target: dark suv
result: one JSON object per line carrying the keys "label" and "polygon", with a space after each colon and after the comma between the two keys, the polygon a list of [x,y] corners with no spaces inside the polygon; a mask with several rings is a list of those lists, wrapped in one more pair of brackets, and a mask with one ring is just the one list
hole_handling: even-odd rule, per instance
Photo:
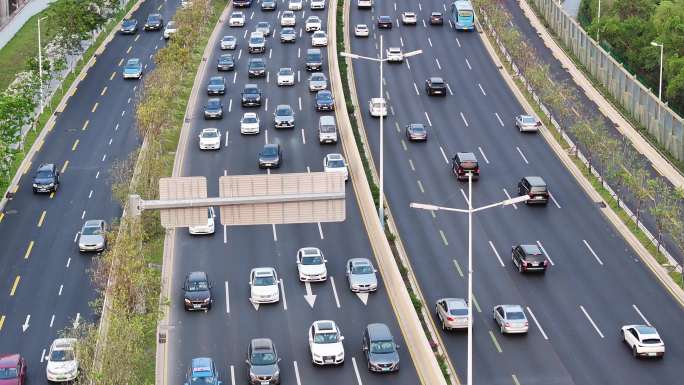
{"label": "dark suv", "polygon": [[262,95],[260,90],[256,84],[245,84],[242,94],[241,103],[242,107],[256,107],[261,106],[261,95]]}
{"label": "dark suv", "polygon": [[250,58],[248,62],[248,78],[262,77],[266,77],[266,64],[264,59],[260,58]]}
{"label": "dark suv", "polygon": [[183,288],[184,292],[184,304],[185,310],[210,310],[213,302],[211,290],[211,285],[205,272],[191,272],[186,277]]}
{"label": "dark suv", "polygon": [[432,77],[426,80],[425,85],[426,91],[429,96],[438,95],[442,96],[446,96],[447,89],[446,84],[441,77]]}
{"label": "dark suv", "polygon": [[386,15],[382,15],[378,17],[377,21],[377,25],[379,29],[383,28],[387,29],[391,29],[393,25],[393,21],[391,17]]}
{"label": "dark suv", "polygon": [[394,342],[392,335],[389,329],[385,324],[379,323],[368,324],[364,332],[362,343],[362,349],[367,360],[369,371],[376,372],[394,372],[399,370],[399,356],[397,350],[398,346]]}
{"label": "dark suv", "polygon": [[317,48],[307,49],[306,58],[306,69],[309,71],[320,71],[323,65],[323,58],[321,49]]}
{"label": "dark suv", "polygon": [[468,173],[472,174],[472,179],[475,180],[479,179],[479,172],[480,174],[479,165],[477,159],[473,153],[469,152],[468,153],[460,152],[456,153],[452,159],[452,169],[458,180],[468,179]]}
{"label": "dark suv", "polygon": [[524,203],[529,204],[533,204],[538,203],[546,205],[549,199],[549,194],[547,186],[544,180],[538,176],[528,176],[521,179],[518,184],[518,196],[528,195],[530,198]]}
{"label": "dark suv", "polygon": [[48,193],[57,191],[60,183],[59,178],[60,172],[56,168],[54,164],[49,163],[47,164],[42,164],[39,166],[33,179],[33,192],[36,193],[43,192]]}
{"label": "dark suv", "polygon": [[512,247],[512,258],[513,264],[517,267],[519,272],[539,271],[543,273],[546,271],[549,261],[540,248],[536,245],[519,245]]}

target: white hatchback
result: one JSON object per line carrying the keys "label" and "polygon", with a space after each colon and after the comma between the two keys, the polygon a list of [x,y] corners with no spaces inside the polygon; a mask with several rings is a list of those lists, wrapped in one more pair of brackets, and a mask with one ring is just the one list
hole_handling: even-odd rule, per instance
{"label": "white hatchback", "polygon": [[241,134],[258,134],[260,131],[260,125],[259,118],[257,114],[253,112],[245,112],[240,122],[240,130]]}
{"label": "white hatchback", "polygon": [[258,268],[253,268],[250,272],[250,278],[249,282],[250,286],[250,301],[255,304],[262,303],[274,303],[279,302],[279,282],[275,268],[269,267],[260,267]]}
{"label": "white hatchback", "polygon": [[221,146],[221,135],[220,131],[216,128],[204,128],[198,136],[199,140],[199,148],[202,150],[219,150]]}

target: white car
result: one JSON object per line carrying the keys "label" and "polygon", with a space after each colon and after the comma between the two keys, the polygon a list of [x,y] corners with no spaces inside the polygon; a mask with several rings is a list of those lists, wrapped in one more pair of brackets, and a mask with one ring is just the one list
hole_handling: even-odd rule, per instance
{"label": "white car", "polygon": [[52,341],[47,358],[46,373],[48,382],[60,382],[73,381],[78,376],[79,368],[79,363],[75,353],[75,347],[77,340],[74,338],[59,338]]}
{"label": "white car", "polygon": [[288,10],[294,11],[298,10],[302,10],[303,6],[303,0],[289,0],[288,6]]}
{"label": "white car", "polygon": [[227,35],[223,36],[220,42],[220,46],[221,50],[235,50],[237,45],[237,40],[235,36],[230,35]]}
{"label": "white car", "polygon": [[336,172],[343,173],[345,181],[349,180],[348,179],[348,171],[346,163],[342,155],[338,153],[332,153],[326,155],[323,161],[324,172]]}
{"label": "white car", "polygon": [[317,16],[310,16],[306,19],[305,26],[305,31],[308,32],[317,31],[321,29],[322,24],[321,19]]}
{"label": "white car", "polygon": [[369,29],[368,25],[364,24],[356,24],[354,32],[356,37],[368,37],[369,35]]}
{"label": "white car", "polygon": [[288,26],[293,27],[296,25],[296,16],[294,12],[289,10],[283,12],[280,19],[280,24],[283,28],[284,27]]}
{"label": "white car", "polygon": [[243,12],[239,11],[233,11],[229,19],[229,26],[232,27],[243,27],[245,24],[245,16]]}
{"label": "white car", "polygon": [[191,1],[185,0],[181,0],[181,2],[180,4],[182,9],[184,9],[188,8],[193,5],[193,2]]}
{"label": "white car", "polygon": [[512,333],[527,333],[529,329],[529,324],[524,311],[520,305],[496,305],[493,310],[493,318],[500,328],[501,334]]}
{"label": "white car", "polygon": [[290,86],[295,84],[295,75],[293,70],[288,67],[280,68],[277,74],[277,86]]}
{"label": "white car", "polygon": [[221,146],[221,135],[220,131],[216,128],[204,128],[198,136],[199,140],[199,148],[202,150],[219,150]]}
{"label": "white car", "polygon": [[207,225],[192,226],[188,226],[189,234],[194,235],[201,235],[208,234],[206,235],[214,234],[215,230],[215,212],[213,207],[207,207]]}
{"label": "white car", "polygon": [[315,365],[332,365],[343,364],[345,355],[343,343],[344,337],[334,321],[330,320],[318,320],[313,323],[309,329],[308,335],[309,345],[312,361]]}
{"label": "white car", "polygon": [[327,277],[326,259],[324,257],[320,249],[315,247],[305,247],[299,249],[297,253],[297,267],[300,281],[304,282],[321,281],[325,281]]}
{"label": "white car", "polygon": [[317,31],[315,31],[312,35],[311,39],[311,43],[313,47],[318,47],[327,46],[328,42],[328,36],[326,32],[321,30]]}
{"label": "white car", "polygon": [[402,51],[400,47],[389,47],[386,51],[386,57],[388,62],[402,62],[403,60],[403,55]]}
{"label": "white car", "polygon": [[310,9],[313,10],[321,10],[325,9],[325,0],[310,0]]}
{"label": "white car", "polygon": [[163,34],[164,39],[169,39],[172,35],[176,33],[178,29],[176,24],[175,21],[171,20],[166,25],[164,29]]}
{"label": "white car", "polygon": [[372,98],[369,102],[369,111],[371,116],[374,117],[387,116],[387,108],[386,103],[384,98]]}
{"label": "white car", "polygon": [[253,112],[246,112],[241,119],[240,124],[240,130],[241,134],[258,134],[260,131],[260,125],[259,118],[257,114]]}
{"label": "white car", "polygon": [[644,356],[649,357],[662,357],[665,352],[665,346],[656,329],[653,327],[645,325],[626,325],[621,327],[621,332],[624,341],[631,349],[634,357]]}
{"label": "white car", "polygon": [[250,301],[253,303],[274,303],[279,302],[280,297],[279,288],[279,281],[275,269],[271,267],[260,267],[258,268],[253,268],[250,272],[250,278],[249,282],[250,286]]}
{"label": "white car", "polygon": [[413,12],[407,11],[402,13],[402,23],[406,25],[415,25],[417,22],[417,18],[415,13]]}

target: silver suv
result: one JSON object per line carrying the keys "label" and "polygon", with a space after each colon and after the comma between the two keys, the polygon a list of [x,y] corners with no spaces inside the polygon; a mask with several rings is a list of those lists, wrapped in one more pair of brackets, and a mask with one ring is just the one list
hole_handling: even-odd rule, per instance
{"label": "silver suv", "polygon": [[256,338],[251,340],[248,350],[246,362],[249,366],[249,383],[254,385],[259,384],[280,384],[279,369],[278,363],[282,360],[278,357],[276,349],[271,339],[267,338]]}

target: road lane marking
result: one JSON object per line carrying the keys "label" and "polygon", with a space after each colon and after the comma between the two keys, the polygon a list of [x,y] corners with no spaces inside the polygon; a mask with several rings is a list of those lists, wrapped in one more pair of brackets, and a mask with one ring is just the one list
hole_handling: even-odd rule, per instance
{"label": "road lane marking", "polygon": [[648,320],[642,313],[639,309],[634,303],[632,306],[634,309],[644,321],[648,326],[651,326],[651,324]]}
{"label": "road lane marking", "polygon": [[463,197],[466,202],[467,205],[469,201],[468,197],[462,187],[460,190],[460,193],[461,191]]}
{"label": "road lane marking", "polygon": [[415,168],[413,163],[411,159],[407,160],[409,161],[409,164],[412,171],[415,171]]}
{"label": "road lane marking", "polygon": [[414,87],[416,94],[416,95],[420,95],[419,92],[417,85],[414,81],[413,83]]}
{"label": "road lane marking", "polygon": [[505,266],[504,263],[501,258],[492,241],[489,241],[489,244],[491,248],[494,252],[494,253],[499,261],[501,266],[503,267]]}
{"label": "road lane marking", "polygon": [[478,149],[486,163],[487,164],[489,164],[490,163],[488,159],[482,149],[482,148],[478,146]]}
{"label": "road lane marking", "polygon": [[301,129],[301,133],[302,141],[303,144],[306,144],[305,133],[304,129]]}
{"label": "road lane marking", "polygon": [[476,298],[473,294],[473,304],[475,305],[477,312],[481,313],[482,311],[480,306],[477,300],[476,299]]}
{"label": "road lane marking", "polygon": [[284,284],[282,279],[279,279],[279,282],[281,290],[281,295],[283,303],[284,310],[287,310],[287,304],[285,292],[284,288]]}
{"label": "road lane marking", "polygon": [[238,71],[234,72],[233,82],[235,85],[236,81],[238,72],[236,72]]}
{"label": "road lane marking", "polygon": [[102,90],[100,95],[103,96],[104,96],[108,88],[106,85]]}
{"label": "road lane marking", "polygon": [[515,385],[521,385],[516,375],[514,374],[511,375]]}
{"label": "road lane marking", "polygon": [[109,80],[114,80],[112,79],[116,76],[116,72],[112,72],[112,73]]}
{"label": "road lane marking", "polygon": [[401,138],[401,143],[404,150],[405,151],[407,151],[407,146],[404,140],[402,139]]}
{"label": "road lane marking", "polygon": [[457,260],[455,259],[453,259],[453,262],[460,276],[460,277],[464,277],[464,275],[460,266]]}
{"label": "road lane marking", "polygon": [[66,268],[69,268],[71,260],[71,258],[69,257],[66,264]]}
{"label": "road lane marking", "polygon": [[590,322],[596,331],[603,340],[604,336],[602,332],[599,329],[592,318],[590,316],[582,305],[579,306],[579,307],[586,317]]}
{"label": "road lane marking", "polygon": [[526,307],[526,308],[528,312],[531,316],[537,327],[545,340],[548,340],[548,337],[538,321],[535,315],[529,306]]}
{"label": "road lane marking", "polygon": [[526,164],[530,164],[529,163],[527,159],[521,150],[517,145],[516,148],[523,160]]}
{"label": "road lane marking", "polygon": [[354,370],[358,384],[359,385],[363,385],[361,380],[357,365],[355,359],[355,357],[352,357],[352,361],[354,369]]}
{"label": "road lane marking", "polygon": [[37,227],[42,227],[42,225],[44,221],[46,214],[46,210],[43,210],[39,219],[38,224],[37,222]]}
{"label": "road lane marking", "polygon": [[72,152],[75,151],[79,143],[79,139],[76,139],[72,146]]}
{"label": "road lane marking", "polygon": [[11,289],[10,292],[10,296],[14,296],[15,293],[21,278],[18,274],[15,279]]}
{"label": "road lane marking", "polygon": [[550,256],[545,249],[540,241],[536,241],[537,244],[542,251],[545,255],[551,264],[551,265],[555,266],[555,264],[551,258],[550,257]]}
{"label": "road lane marking", "polygon": [[[51,328],[53,327],[55,316],[55,315],[54,313],[51,317],[51,318],[49,326]],[[44,355],[44,350],[43,353]]]}
{"label": "road lane marking", "polygon": [[273,236],[274,241],[277,242],[278,238],[277,240],[277,234],[275,224],[272,224],[272,228]]}
{"label": "road lane marking", "polygon": [[301,385],[301,382],[298,368],[297,361],[293,361],[293,363],[297,385]]}
{"label": "road lane marking", "polygon": [[235,375],[234,366],[232,365],[231,364],[230,369],[231,383],[232,385],[236,385],[235,379]]}
{"label": "road lane marking", "polygon": [[448,246],[448,242],[446,238],[445,234],[440,228],[439,232],[443,242],[446,245],[444,246]]}
{"label": "road lane marking", "polygon": [[32,249],[34,245],[34,241],[30,241],[24,256],[24,259],[28,259],[31,253]]}
{"label": "road lane marking", "polygon": [[140,34],[136,35],[136,36],[134,40],[134,42],[138,41],[140,37]]}
{"label": "road lane marking", "polygon": [[58,296],[61,296],[63,291],[63,284],[61,284],[58,291]]}
{"label": "road lane marking", "polygon": [[417,183],[419,188],[421,192],[421,193],[425,193],[425,191],[422,184],[420,180],[417,180]]}
{"label": "road lane marking", "polygon": [[124,116],[126,111],[124,109],[121,114],[122,118]]}
{"label": "road lane marking", "polygon": [[119,123],[117,123],[114,128],[114,131],[117,131],[119,127]]}
{"label": "road lane marking", "polygon": [[317,223],[320,239],[323,240],[324,238],[324,236],[321,224],[320,222]]}
{"label": "road lane marking", "polygon": [[424,113],[425,113],[425,116],[427,120],[429,126],[432,127],[432,124],[428,114],[426,110]]}
{"label": "road lane marking", "polygon": [[469,70],[472,70],[472,68],[467,58],[465,60],[467,66]]}
{"label": "road lane marking", "polygon": [[486,96],[486,93],[483,88],[481,84],[479,82],[478,85],[483,95]]}
{"label": "road lane marking", "polygon": [[400,35],[400,43],[401,47],[404,47],[404,44],[403,39]]}
{"label": "road lane marking", "polygon": [[96,102],[91,110],[91,111],[93,114],[96,110],[99,104],[100,103]]}
{"label": "road lane marking", "polygon": [[81,219],[84,219],[86,212],[84,209],[82,213]]}
{"label": "road lane marking", "polygon": [[1,331],[4,324],[5,319],[5,315],[1,315],[3,316],[0,316],[0,331]]}
{"label": "road lane marking", "polygon": [[435,59],[436,63],[439,70],[443,69],[442,68],[438,59],[436,57]]}
{"label": "road lane marking", "polygon": [[95,179],[98,179],[100,172],[99,170],[96,174]]}
{"label": "road lane marking", "polygon": [[338,295],[336,290],[336,286],[334,281],[334,277],[330,276],[331,285],[332,287],[335,300],[337,308],[341,308]]}
{"label": "road lane marking", "polygon": [[585,240],[583,240],[584,245],[586,246],[597,261],[599,264],[603,266],[604,264],[602,261],[594,251],[587,241]]}
{"label": "road lane marking", "polygon": [[225,298],[226,308],[227,314],[231,313],[230,312],[229,292],[229,286],[228,281],[225,281],[225,292],[226,300]]}
{"label": "road lane marking", "polygon": [[4,213],[0,212],[0,224],[4,218]]}
{"label": "road lane marking", "polygon": [[122,57],[118,63],[118,66],[121,66],[123,63],[124,59]]}
{"label": "road lane marking", "polygon": [[449,93],[449,94],[453,96],[454,94],[451,89],[449,84],[447,82],[446,86]]}
{"label": "road lane marking", "polygon": [[430,37],[427,38],[427,39],[430,46],[431,48],[433,45],[431,41]]}
{"label": "road lane marking", "polygon": [[491,330],[489,330],[489,334],[494,345],[499,353],[502,353],[502,350],[494,334]]}
{"label": "road lane marking", "polygon": [[501,126],[504,127],[504,124],[502,120],[498,114],[499,113],[494,112],[496,113],[494,113]]}
{"label": "road lane marking", "polygon": [[443,157],[443,158],[447,164],[449,163],[448,159],[443,148],[440,145],[440,151]]}
{"label": "road lane marking", "polygon": [[89,120],[86,120],[83,125],[82,127],[82,131],[85,131],[87,128],[89,124]]}
{"label": "road lane marking", "polygon": [[560,209],[561,207],[557,201],[554,196],[550,191],[549,194],[552,200],[557,207],[558,208]]}
{"label": "road lane marking", "polygon": [[467,121],[463,113],[464,112],[460,112],[460,115],[466,127],[468,127],[469,126]]}
{"label": "road lane marking", "polygon": [[[227,225],[223,225],[223,241],[225,245],[227,242]],[[224,177],[226,173],[225,171],[227,170],[224,170]]]}
{"label": "road lane marking", "polygon": [[[505,189],[507,188],[504,188],[502,189],[509,200],[512,199],[507,190]],[[517,209],[517,204],[513,203],[512,204],[513,207],[516,211]]]}
{"label": "road lane marking", "polygon": [[102,158],[102,162],[104,162],[106,158],[107,155],[105,153]]}
{"label": "road lane marking", "polygon": [[127,54],[130,53],[131,49],[132,51],[132,46],[129,46],[126,52]]}

